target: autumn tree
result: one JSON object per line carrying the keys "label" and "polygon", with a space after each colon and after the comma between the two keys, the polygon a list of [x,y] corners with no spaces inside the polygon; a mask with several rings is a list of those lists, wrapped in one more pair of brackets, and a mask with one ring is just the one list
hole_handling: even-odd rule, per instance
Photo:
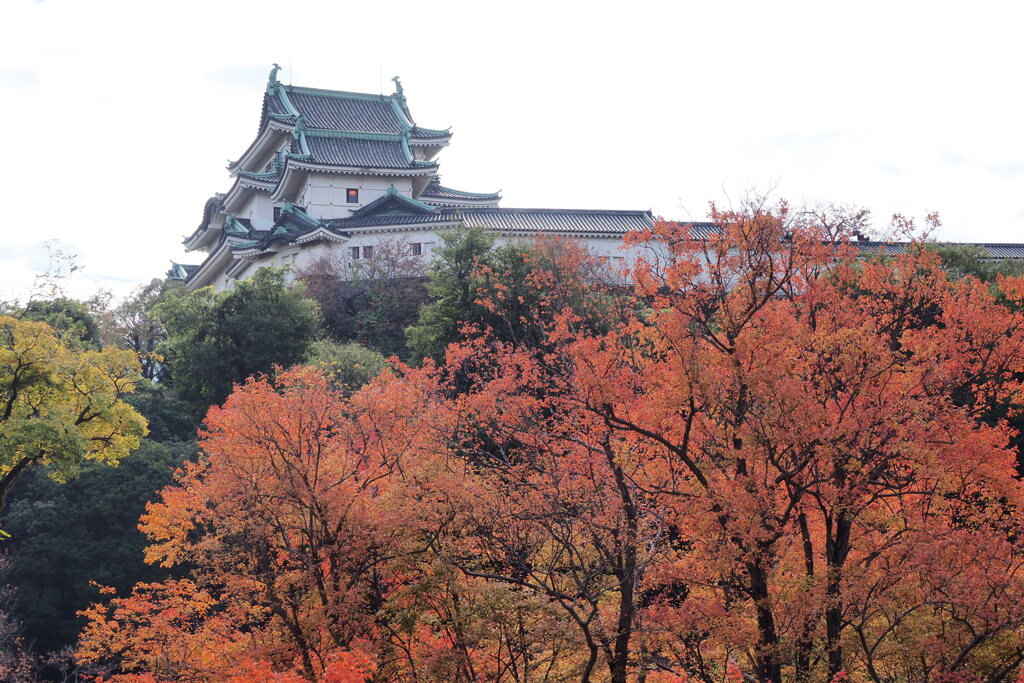
{"label": "autumn tree", "polygon": [[582,405],[574,388],[546,365],[553,356],[533,349],[497,344],[482,338],[448,353],[453,385],[466,384],[459,363],[468,363],[472,388],[454,402],[464,430],[456,435],[457,455],[473,465],[455,488],[430,495],[446,495],[449,509],[462,509],[449,534],[439,536],[432,548],[468,576],[541,596],[562,611],[573,646],[564,648],[560,663],[582,681],[603,680],[625,683],[634,667],[636,634],[648,570],[671,555],[673,549],[661,542],[669,528],[656,508],[654,495],[635,484],[651,461],[651,447],[625,438]]}
{"label": "autumn tree", "polygon": [[46,464],[53,479],[65,480],[76,475],[86,460],[115,464],[138,446],[146,431],[146,422],[123,398],[132,391],[139,376],[138,360],[133,353],[112,348],[96,351],[70,347],[59,340],[50,326],[41,322],[24,321],[9,317],[0,317],[0,510],[4,507],[11,488],[31,466]]}
{"label": "autumn tree", "polygon": [[[346,401],[316,370],[299,370],[281,374],[274,384],[265,379],[249,381],[229,398],[223,408],[211,408],[201,444],[205,457],[183,469],[177,485],[164,490],[161,502],[151,505],[142,524],[153,543],[147,551],[148,560],[167,566],[186,564],[195,567],[192,583],[139,587],[160,600],[146,598],[145,629],[108,631],[106,612],[94,610],[81,655],[85,659],[116,656],[124,668],[184,672],[195,678],[217,678],[247,657],[301,670],[314,679],[329,666],[331,654],[357,643],[372,630],[372,606],[388,590],[380,566],[401,551],[407,528],[389,518],[402,512],[391,502],[391,487],[401,487],[401,478],[389,476],[427,430],[420,428],[427,417],[418,407],[416,387],[397,385],[365,391]],[[211,614],[197,630],[193,618],[179,625],[152,622],[179,600]],[[161,665],[157,658],[170,651],[156,637],[195,643]],[[135,609],[132,599],[115,609]],[[220,626],[208,628],[215,615]],[[200,649],[210,659],[197,659]]]}
{"label": "autumn tree", "polygon": [[[639,237],[660,249],[659,258],[636,264],[637,292],[651,303],[650,313],[606,336],[574,341],[560,366],[569,368],[581,402],[610,428],[662,449],[660,478],[636,483],[642,488],[663,490],[663,514],[674,521],[674,533],[692,549],[665,577],[678,576],[685,590],[654,609],[661,638],[674,633],[678,643],[702,643],[682,656],[680,666],[700,668],[716,630],[725,646],[750,648],[750,667],[759,681],[782,681],[785,669],[796,679],[820,678],[812,663],[824,658],[828,678],[852,664],[844,649],[854,595],[866,566],[874,570],[898,556],[920,561],[902,545],[938,533],[962,533],[965,523],[1007,560],[1020,552],[1000,525],[1004,508],[1020,502],[1005,426],[984,424],[980,405],[964,405],[963,396],[996,401],[1015,391],[1022,360],[1020,316],[1001,306],[976,281],[948,282],[934,254],[919,248],[890,261],[858,261],[853,246],[813,223],[792,218],[785,206],[776,211],[755,204],[742,211],[712,211],[718,233],[694,240],[686,227],[663,223],[651,234]],[[919,593],[920,604],[970,602],[971,594]],[[914,565],[887,564],[895,577],[906,575]],[[953,669],[967,666],[968,654],[948,660]],[[1006,282],[1007,296],[1017,296],[1018,284]]]}
{"label": "autumn tree", "polygon": [[[385,680],[652,680],[788,680],[1010,680],[1024,663],[1024,493],[1010,445],[1024,377],[1024,280],[1000,276],[992,287],[968,275],[952,279],[935,252],[915,243],[896,257],[861,258],[843,217],[752,202],[732,211],[712,209],[713,229],[698,233],[668,222],[630,238],[638,258],[630,266],[631,300],[587,275],[589,256],[571,245],[522,251],[504,266],[475,255],[486,243],[462,243],[443,306],[470,298],[473,306],[445,347],[443,364],[397,365],[350,396],[309,368],[248,382],[208,416],[201,460],[185,469],[143,520],[153,562],[191,567],[188,583],[149,585],[92,611],[80,654],[85,659],[119,658],[126,669],[206,679],[233,673],[247,660],[264,662],[281,675],[323,677],[333,652],[372,652]],[[453,330],[439,317],[421,331],[435,344]]]}

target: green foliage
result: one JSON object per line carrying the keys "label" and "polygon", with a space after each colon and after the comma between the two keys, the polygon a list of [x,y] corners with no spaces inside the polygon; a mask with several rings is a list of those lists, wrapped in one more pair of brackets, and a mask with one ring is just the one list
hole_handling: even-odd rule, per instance
{"label": "green foliage", "polygon": [[448,344],[461,338],[460,330],[468,322],[479,322],[483,312],[475,302],[480,280],[474,276],[480,266],[486,263],[494,247],[494,240],[483,228],[471,227],[442,234],[442,246],[436,250],[428,274],[427,291],[431,301],[421,307],[417,323],[406,329],[407,343],[415,361],[430,357],[440,361]]}
{"label": "green foliage", "polygon": [[53,328],[63,343],[78,348],[99,349],[102,343],[99,324],[89,306],[80,301],[64,297],[31,301],[14,316],[22,320],[42,322]]}
{"label": "green foliage", "polygon": [[162,580],[167,572],[143,563],[145,540],[136,526],[148,500],[156,499],[156,491],[171,483],[173,469],[195,454],[195,443],[161,444],[146,439],[140,448],[116,468],[90,462],[85,464],[78,479],[59,486],[44,467],[25,476],[12,495],[3,527],[13,535],[5,544],[11,561],[0,573],[0,583],[16,585],[18,612],[24,623],[28,641],[34,640],[36,652],[52,651],[73,643],[80,626],[75,614],[97,598],[91,581],[125,590],[138,581]]}
{"label": "green foliage", "polygon": [[994,283],[999,275],[1016,276],[1024,275],[1024,263],[1016,259],[996,261],[987,258],[987,251],[982,247],[972,244],[963,244],[942,243],[934,245],[942,259],[943,267],[952,277],[957,278],[965,276],[972,276],[986,283]]}
{"label": "green foliage", "polygon": [[180,293],[155,307],[155,313],[167,330],[167,338],[158,348],[169,371],[170,382],[181,397],[201,410],[226,398],[233,385],[255,374],[271,372],[276,365],[288,366],[301,362],[313,340],[318,322],[317,303],[305,297],[301,287],[287,287],[283,269],[261,268],[251,279],[238,283],[234,290],[218,294],[211,288],[204,288],[188,294]]}
{"label": "green foliage", "polygon": [[577,317],[578,323],[594,331],[606,328],[613,301],[612,288],[602,286],[608,272],[603,263],[579,245],[567,240],[545,239],[532,242],[515,241],[495,247],[494,239],[481,228],[470,228],[446,234],[431,266],[427,288],[432,302],[421,307],[418,322],[406,329],[408,344],[416,360],[431,358],[441,361],[447,345],[463,338],[462,330],[468,325],[490,330],[495,339],[529,347],[539,347],[545,343],[546,329],[558,312],[571,309]]}
{"label": "green foliage", "polygon": [[374,350],[353,342],[342,344],[329,340],[320,340],[311,345],[306,362],[327,372],[336,385],[349,392],[355,391],[370,381],[388,366],[386,358],[380,353]]}
{"label": "green foliage", "polygon": [[125,399],[131,405],[148,420],[149,438],[159,442],[189,441],[195,439],[196,431],[202,416],[196,412],[194,406],[176,396],[165,383],[155,383],[145,379],[136,384],[136,392]]}

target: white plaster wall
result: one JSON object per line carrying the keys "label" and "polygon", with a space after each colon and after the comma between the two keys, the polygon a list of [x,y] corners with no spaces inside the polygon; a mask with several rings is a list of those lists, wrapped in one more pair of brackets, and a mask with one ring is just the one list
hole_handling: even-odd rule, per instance
{"label": "white plaster wall", "polygon": [[274,205],[269,196],[261,192],[253,192],[250,199],[236,215],[237,218],[245,218],[250,220],[253,227],[260,230],[269,230],[273,225],[273,207]]}
{"label": "white plaster wall", "polygon": [[[334,174],[309,174],[303,187],[297,196],[296,203],[306,208],[308,214],[317,218],[331,219],[348,217],[356,210],[385,195],[392,184],[402,194],[408,197],[412,197],[412,182],[410,178],[394,178],[374,176],[357,176]],[[346,202],[346,192],[348,188],[359,189],[359,203],[350,203]]]}

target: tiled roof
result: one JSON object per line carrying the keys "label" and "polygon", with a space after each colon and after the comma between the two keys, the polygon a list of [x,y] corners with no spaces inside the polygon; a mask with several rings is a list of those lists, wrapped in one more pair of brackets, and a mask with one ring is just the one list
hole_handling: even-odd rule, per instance
{"label": "tiled roof", "polygon": [[345,97],[343,93],[329,94],[294,88],[289,86],[286,89],[288,99],[303,116],[308,127],[313,128],[354,132],[398,134],[404,132],[404,128],[395,111],[389,97],[381,96]]}
{"label": "tiled roof", "polygon": [[444,130],[438,130],[422,128],[418,126],[414,126],[410,131],[410,137],[418,140],[439,138],[439,139],[452,137],[450,131]]}
{"label": "tiled roof", "polygon": [[238,169],[237,174],[242,177],[262,182],[276,183],[280,178],[280,173],[283,168],[284,162],[284,156],[280,153],[275,153],[264,167],[258,172],[250,172]]}
{"label": "tiled roof", "polygon": [[976,245],[988,251],[991,258],[1024,258],[1024,244],[1004,243],[984,243]]}
{"label": "tiled roof", "polygon": [[171,263],[171,267],[166,274],[168,280],[178,280],[182,281],[186,280],[198,269],[199,265],[183,264],[179,264],[172,261]]}
{"label": "tiled roof", "polygon": [[[998,259],[1024,259],[1024,243],[964,243],[970,246],[978,247],[987,253],[987,258]],[[862,253],[873,254],[896,255],[904,252],[908,243],[893,242],[859,241],[854,243]],[[946,243],[939,243],[935,246],[942,246]]]}
{"label": "tiled roof", "polygon": [[489,208],[443,208],[432,214],[407,214],[348,218],[331,221],[330,227],[341,230],[356,228],[457,222],[469,226],[478,226],[500,232],[559,233],[618,236],[631,231],[650,228],[653,224],[653,216],[648,211],[631,211]]}
{"label": "tiled roof", "polygon": [[276,90],[271,94],[270,92],[265,99],[266,113],[278,117],[286,117],[291,115],[291,113],[284,103],[281,100]]}
{"label": "tiled roof", "polygon": [[653,225],[653,217],[649,211],[578,210],[550,209],[481,208],[466,208],[462,209],[442,209],[440,215],[459,219],[468,226],[478,226],[501,232],[538,232],[621,235],[631,231],[647,229]]}
{"label": "tiled roof", "polygon": [[421,195],[424,198],[440,199],[463,200],[499,200],[501,196],[497,193],[476,193],[461,191],[443,186],[433,180],[427,186]]}
{"label": "tiled roof", "polygon": [[375,227],[383,227],[401,225],[433,224],[449,222],[455,219],[434,214],[430,215],[409,213],[398,215],[394,214],[376,215],[365,217],[356,217],[332,220],[327,224],[330,228],[343,231],[356,228]]}
{"label": "tiled roof", "polygon": [[341,137],[321,137],[307,134],[306,140],[312,155],[312,161],[319,164],[355,167],[367,167],[397,169],[405,169],[417,166],[407,153],[401,140],[372,140]]}

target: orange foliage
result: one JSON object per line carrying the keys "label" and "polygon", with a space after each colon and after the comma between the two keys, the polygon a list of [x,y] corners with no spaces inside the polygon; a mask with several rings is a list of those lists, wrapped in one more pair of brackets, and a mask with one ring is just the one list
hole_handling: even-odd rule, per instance
{"label": "orange foliage", "polygon": [[[840,219],[751,204],[740,211],[711,211],[717,230],[696,237],[687,226],[664,223],[631,238],[633,297],[605,289],[599,325],[581,311],[588,257],[576,249],[537,251],[555,266],[534,276],[544,314],[533,319],[528,342],[499,343],[486,329],[451,347],[443,367],[396,368],[350,398],[340,397],[319,374],[305,368],[247,382],[207,418],[202,460],[185,468],[143,519],[150,562],[194,567],[190,580],[137,587],[131,596],[90,608],[80,658],[115,660],[124,672],[186,675],[198,680],[366,680],[424,681],[631,680],[643,669],[655,681],[724,680],[814,680],[922,680],[1012,677],[1024,655],[1024,489],[1016,475],[1008,417],[1020,415],[1024,369],[1024,284],[1001,279],[1003,301],[973,279],[950,280],[933,251],[916,247],[888,259],[860,259]],[[496,286],[484,292],[490,310],[529,316]]]}

